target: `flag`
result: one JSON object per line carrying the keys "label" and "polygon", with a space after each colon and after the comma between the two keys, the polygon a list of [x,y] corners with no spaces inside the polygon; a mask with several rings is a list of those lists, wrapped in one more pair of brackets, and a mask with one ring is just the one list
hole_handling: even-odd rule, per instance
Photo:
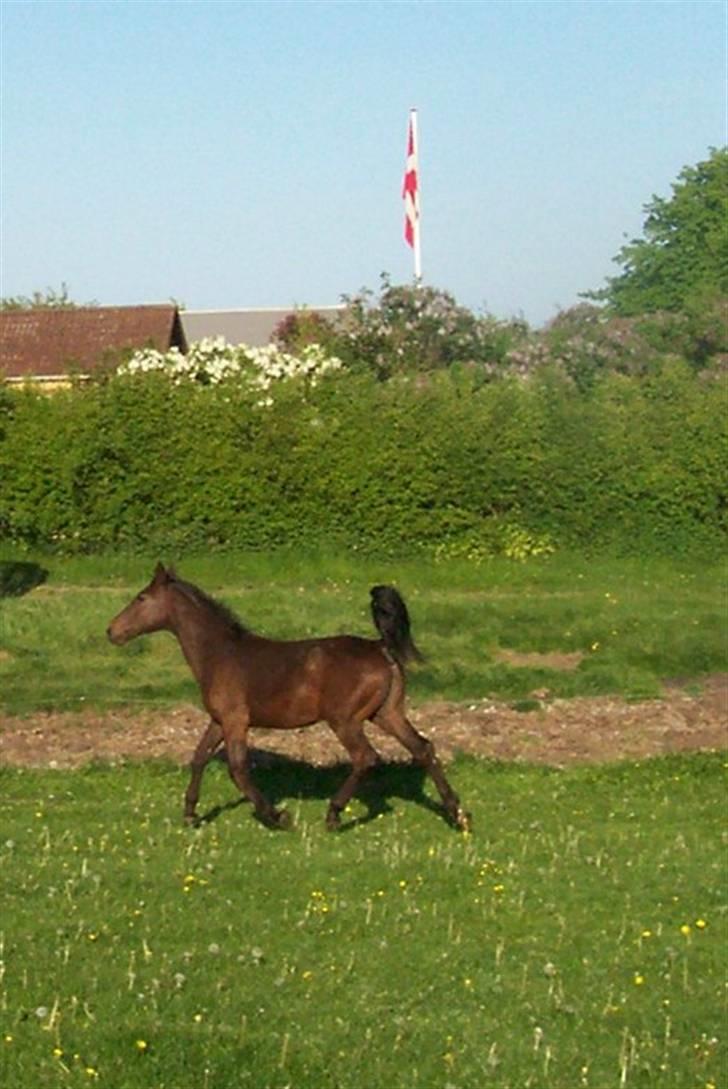
{"label": "flag", "polygon": [[402,196],[405,203],[405,221],[404,234],[406,241],[417,253],[419,242],[419,190],[418,167],[418,155],[416,125],[416,110],[411,110],[408,131],[406,166],[403,183]]}

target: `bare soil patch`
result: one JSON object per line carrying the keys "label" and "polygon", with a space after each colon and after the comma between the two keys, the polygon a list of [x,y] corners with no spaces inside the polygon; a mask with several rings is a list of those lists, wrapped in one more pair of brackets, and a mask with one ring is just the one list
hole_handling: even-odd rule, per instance
{"label": "bare soil patch", "polygon": [[[537,709],[520,713],[507,705],[486,700],[469,704],[434,702],[411,709],[412,723],[435,743],[441,757],[447,760],[459,753],[508,761],[544,763],[554,766],[645,758],[666,753],[728,749],[728,673],[702,680],[697,696],[682,683],[667,685],[661,699],[632,703],[606,698],[543,701]],[[94,761],[121,761],[164,758],[186,764],[207,719],[202,710],[186,705],[163,711],[122,710],[103,712],[88,710],[78,713],[41,713],[28,717],[0,717],[0,765],[72,768]],[[255,759],[264,762],[271,753],[321,766],[338,764],[346,757],[326,725],[291,731],[256,730],[251,733]],[[371,726],[370,739],[385,760],[409,759],[398,745]]]}

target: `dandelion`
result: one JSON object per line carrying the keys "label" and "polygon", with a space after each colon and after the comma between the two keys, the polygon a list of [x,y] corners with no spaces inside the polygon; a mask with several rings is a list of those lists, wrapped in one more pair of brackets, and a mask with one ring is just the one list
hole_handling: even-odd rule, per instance
{"label": "dandelion", "polygon": [[193,1021],[198,1024],[202,1022],[203,1018],[203,1014],[199,1012],[195,1013],[193,1017]]}
{"label": "dandelion", "polygon": [[4,1042],[9,1044],[13,1042],[13,1038],[12,1034],[7,1033],[4,1037]]}
{"label": "dandelion", "polygon": [[135,1045],[137,1050],[142,1053],[148,1051],[148,1046],[147,1042],[143,1039],[136,1039]]}
{"label": "dandelion", "polygon": [[689,924],[684,924],[680,926],[680,931],[685,937],[689,936],[691,932],[691,928]]}
{"label": "dandelion", "polygon": [[642,938],[648,939],[648,938],[652,937],[652,932],[651,930],[646,928],[641,933]]}
{"label": "dandelion", "polygon": [[701,930],[706,928],[707,924],[703,918],[700,918],[695,921],[695,927]]}
{"label": "dandelion", "polygon": [[645,980],[644,976],[639,973],[635,973],[634,978],[634,983],[636,986],[640,986],[644,984]]}
{"label": "dandelion", "polygon": [[98,1070],[90,1065],[85,1068],[85,1073],[89,1078],[98,1079],[99,1075]]}
{"label": "dandelion", "polygon": [[64,1054],[63,1050],[59,1047],[54,1047],[52,1053],[55,1058],[61,1058]]}

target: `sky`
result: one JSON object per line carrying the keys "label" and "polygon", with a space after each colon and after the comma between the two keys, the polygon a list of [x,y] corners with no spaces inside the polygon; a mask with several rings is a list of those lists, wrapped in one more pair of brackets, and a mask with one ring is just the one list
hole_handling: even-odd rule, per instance
{"label": "sky", "polygon": [[418,108],[423,282],[452,293],[461,305],[505,319],[519,315],[538,327],[619,271],[613,260],[624,242],[642,233],[644,206],[656,194],[668,198],[680,171],[727,143],[727,0],[432,0],[265,0],[261,3],[212,0],[0,0],[0,296],[17,296],[66,286],[72,300],[112,305],[176,301],[189,309],[331,305],[364,287],[378,292],[382,272],[397,284],[413,280],[412,252],[404,242],[401,194],[409,108]]}

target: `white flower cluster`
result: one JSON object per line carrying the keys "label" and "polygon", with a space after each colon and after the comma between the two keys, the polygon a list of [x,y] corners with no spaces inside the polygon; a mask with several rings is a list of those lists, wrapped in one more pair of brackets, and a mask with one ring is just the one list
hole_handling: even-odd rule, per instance
{"label": "white flower cluster", "polygon": [[187,381],[194,381],[206,385],[216,385],[230,379],[246,380],[255,390],[269,391],[275,383],[285,379],[303,378],[312,387],[324,374],[341,369],[342,363],[337,357],[328,355],[319,344],[308,344],[297,357],[287,353],[272,344],[262,347],[253,347],[243,344],[231,345],[222,337],[205,339],[191,344],[186,355],[174,347],[165,353],[152,349],[139,350],[120,366],[117,373],[126,375],[154,371],[163,371],[177,384]]}

